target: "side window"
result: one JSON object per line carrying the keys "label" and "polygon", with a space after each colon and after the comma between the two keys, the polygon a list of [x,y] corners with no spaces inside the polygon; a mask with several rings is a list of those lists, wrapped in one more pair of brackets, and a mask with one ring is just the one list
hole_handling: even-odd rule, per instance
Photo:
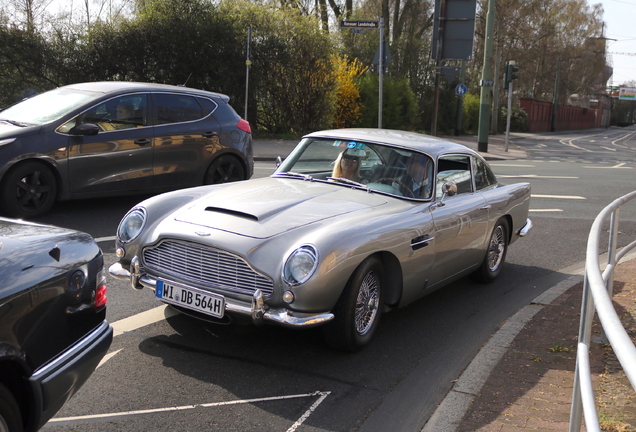
{"label": "side window", "polygon": [[474,192],[473,191],[471,176],[471,170],[470,157],[466,156],[446,156],[438,159],[438,169],[437,176],[436,197],[438,198],[442,196],[441,188],[445,182],[452,181],[456,183],[458,194]]}
{"label": "side window", "polygon": [[157,109],[157,124],[164,124],[177,123],[198,120],[205,116],[202,108],[196,98],[188,95],[168,94],[156,94],[155,97]]}
{"label": "side window", "polygon": [[147,94],[134,94],[117,97],[101,103],[89,109],[81,114],[58,129],[60,132],[67,133],[74,126],[88,123],[97,125],[101,131],[110,131],[126,129],[147,126],[148,123]]}
{"label": "side window", "polygon": [[497,182],[496,178],[494,174],[488,165],[482,160],[478,158],[473,158],[473,166],[475,174],[475,182],[477,190],[481,190],[496,184]]}

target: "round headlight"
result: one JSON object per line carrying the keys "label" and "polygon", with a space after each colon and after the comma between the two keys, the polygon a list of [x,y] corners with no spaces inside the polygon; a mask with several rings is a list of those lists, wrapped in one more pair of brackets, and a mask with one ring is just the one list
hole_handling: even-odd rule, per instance
{"label": "round headlight", "polygon": [[145,225],[146,217],[146,211],[142,208],[135,208],[128,213],[122,220],[119,225],[117,232],[117,235],[120,241],[125,243],[133,240],[139,235]]}
{"label": "round headlight", "polygon": [[317,266],[318,259],[318,255],[316,250],[313,246],[305,245],[292,252],[285,262],[284,271],[283,275],[286,282],[291,285],[297,285],[306,282],[313,274]]}

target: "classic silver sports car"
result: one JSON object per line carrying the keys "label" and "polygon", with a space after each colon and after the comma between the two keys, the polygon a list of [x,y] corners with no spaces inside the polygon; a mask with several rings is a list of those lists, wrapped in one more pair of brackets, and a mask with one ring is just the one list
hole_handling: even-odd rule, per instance
{"label": "classic silver sports car", "polygon": [[246,317],[257,323],[272,323],[292,327],[324,326],[325,339],[333,347],[352,352],[369,343],[383,311],[405,305],[467,274],[483,281],[493,281],[501,271],[509,244],[528,233],[532,225],[528,218],[530,184],[501,185],[481,155],[461,145],[417,133],[376,129],[346,129],[309,133],[269,178],[180,190],[153,197],[132,208],[118,226],[117,254],[120,260],[109,268],[116,278],[129,279],[133,289],[151,288],[160,300],[189,315],[212,321]]}

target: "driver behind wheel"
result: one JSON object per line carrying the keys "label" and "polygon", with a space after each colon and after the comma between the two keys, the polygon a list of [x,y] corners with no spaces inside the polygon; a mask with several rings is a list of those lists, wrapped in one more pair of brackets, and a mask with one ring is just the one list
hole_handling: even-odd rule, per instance
{"label": "driver behind wheel", "polygon": [[406,163],[406,173],[391,185],[398,189],[405,196],[420,199],[425,199],[430,197],[432,189],[431,187],[432,181],[431,182],[433,165],[431,159],[422,154],[416,153],[412,153]]}

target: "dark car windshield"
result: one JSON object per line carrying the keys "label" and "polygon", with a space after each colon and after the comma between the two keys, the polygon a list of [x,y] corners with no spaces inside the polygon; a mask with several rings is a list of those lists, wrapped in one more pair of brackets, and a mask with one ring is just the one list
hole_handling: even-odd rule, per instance
{"label": "dark car windshield", "polygon": [[95,99],[99,98],[103,94],[77,90],[68,88],[59,88],[38,95],[15,104],[0,112],[0,120],[5,120],[24,124],[39,125],[46,124],[59,119],[68,113]]}
{"label": "dark car windshield", "polygon": [[433,160],[427,155],[401,148],[373,143],[321,138],[305,138],[272,175],[289,177],[291,173],[297,178],[314,181],[327,181],[350,187],[358,184],[362,187],[402,197],[421,199],[431,199],[433,182]]}

